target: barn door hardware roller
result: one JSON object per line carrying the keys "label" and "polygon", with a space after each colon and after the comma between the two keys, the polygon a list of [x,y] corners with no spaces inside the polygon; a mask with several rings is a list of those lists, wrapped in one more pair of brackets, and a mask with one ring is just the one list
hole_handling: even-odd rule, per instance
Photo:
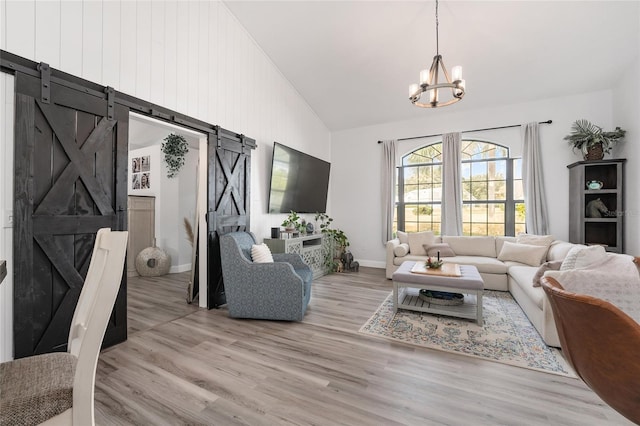
{"label": "barn door hardware roller", "polygon": [[115,91],[113,87],[109,86],[105,88],[105,92],[107,96],[107,119],[109,120],[113,120],[114,118],[114,107]]}
{"label": "barn door hardware roller", "polygon": [[44,104],[50,104],[50,88],[51,74],[51,70],[48,64],[44,62],[40,62],[37,67],[40,72],[41,86],[41,102]]}

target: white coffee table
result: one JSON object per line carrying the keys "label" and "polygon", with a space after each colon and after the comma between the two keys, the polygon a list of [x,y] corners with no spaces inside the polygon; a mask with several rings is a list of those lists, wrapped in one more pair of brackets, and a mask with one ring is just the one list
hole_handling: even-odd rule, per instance
{"label": "white coffee table", "polygon": [[[411,270],[416,262],[412,261],[405,261],[392,276],[393,282],[393,301],[394,313],[398,308],[444,315],[461,318],[475,319],[480,327],[483,323],[482,308],[482,296],[484,289],[484,283],[476,267],[469,265],[460,265],[461,277],[453,277],[412,273]],[[419,289],[427,289],[437,291],[465,294],[464,303],[460,305],[439,305],[426,301],[419,297]]]}

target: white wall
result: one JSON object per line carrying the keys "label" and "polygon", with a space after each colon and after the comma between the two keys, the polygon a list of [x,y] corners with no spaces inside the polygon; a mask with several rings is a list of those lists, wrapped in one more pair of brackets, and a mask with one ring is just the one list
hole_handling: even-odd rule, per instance
{"label": "white wall", "polygon": [[614,151],[616,157],[628,159],[625,168],[626,173],[625,210],[625,253],[640,256],[640,192],[637,187],[640,180],[640,85],[638,78],[640,74],[640,55],[633,64],[626,72],[613,92],[613,108],[614,126],[619,126],[627,131],[625,141],[617,145]]}
{"label": "white wall", "polygon": [[[38,62],[47,62],[53,67],[180,112],[256,139],[257,145],[252,158],[251,228],[259,238],[269,237],[271,226],[279,226],[285,215],[267,215],[268,183],[272,143],[277,141],[326,160],[331,160],[331,137],[327,128],[223,4],[217,1],[58,1],[0,1],[0,48]],[[0,311],[7,312],[10,307],[10,299],[0,294]],[[1,141],[0,152],[5,151],[11,139]],[[7,197],[6,190],[1,188],[0,199]],[[2,92],[1,104],[7,103],[7,96]],[[11,343],[3,339],[2,348]],[[0,173],[9,178],[5,168]]]}
{"label": "white wall", "polygon": [[[330,193],[335,226],[344,230],[350,238],[352,252],[362,265],[384,267],[385,256],[381,233],[380,190],[382,148],[376,141],[381,140],[483,128],[553,119],[553,124],[539,126],[543,156],[543,169],[550,208],[550,231],[556,238],[568,240],[568,172],[567,165],[582,159],[579,154],[575,154],[562,138],[570,132],[571,125],[576,119],[585,118],[605,128],[612,127],[612,91],[595,92],[496,108],[457,112],[454,106],[436,110],[424,110],[424,119],[390,123],[336,132],[332,134],[333,172]],[[520,128],[513,128],[477,133],[467,133],[463,135],[493,141],[510,147],[512,156],[521,156]],[[442,138],[434,138],[400,142],[398,158],[418,147]]]}

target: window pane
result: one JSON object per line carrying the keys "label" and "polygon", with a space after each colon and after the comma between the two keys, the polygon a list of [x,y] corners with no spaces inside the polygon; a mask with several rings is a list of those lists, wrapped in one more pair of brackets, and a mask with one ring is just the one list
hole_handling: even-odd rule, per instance
{"label": "window pane", "polygon": [[516,224],[515,227],[515,235],[517,235],[521,233],[525,233],[526,232],[526,228],[524,224]]}
{"label": "window pane", "polygon": [[488,185],[487,200],[506,200],[506,181],[502,180],[500,181],[489,181]]}
{"label": "window pane", "polygon": [[470,222],[471,220],[471,210],[472,206],[469,204],[463,204],[462,209],[462,217],[463,223],[466,222]]}
{"label": "window pane", "polygon": [[523,184],[522,180],[518,180],[513,182],[514,190],[513,189],[514,195],[513,194],[514,200],[524,200]]}
{"label": "window pane", "polygon": [[434,183],[438,183],[442,182],[442,166],[440,165],[434,165],[433,167],[432,165],[433,175],[432,173]]}
{"label": "window pane", "polygon": [[515,220],[516,224],[525,224],[525,212],[526,212],[524,203],[516,203],[515,206]]}
{"label": "window pane", "polygon": [[501,236],[505,235],[505,228],[504,224],[490,224],[492,223],[488,224],[488,234],[486,235],[495,236]]}
{"label": "window pane", "polygon": [[487,163],[485,162],[475,162],[473,163],[472,164],[472,179],[475,180],[482,179],[486,179],[487,175]]}
{"label": "window pane", "polygon": [[514,159],[513,162],[513,167],[514,179],[522,179],[522,159]]}
{"label": "window pane", "polygon": [[409,185],[405,184],[404,189],[404,202],[411,202],[418,201],[418,185]]}
{"label": "window pane", "polygon": [[504,180],[506,176],[506,161],[491,161],[487,163],[488,165],[488,180]]}
{"label": "window pane", "polygon": [[462,197],[464,201],[470,201],[474,198],[472,198],[471,186],[471,182],[463,182],[462,185]]}
{"label": "window pane", "polygon": [[471,189],[473,200],[487,200],[488,189],[488,185],[487,182],[472,182]]}
{"label": "window pane", "polygon": [[471,176],[471,164],[469,163],[462,163],[461,166],[461,176],[463,180],[465,179],[469,180]]}
{"label": "window pane", "polygon": [[489,204],[487,208],[487,218],[489,223],[498,223],[504,225],[505,221],[505,204]]}

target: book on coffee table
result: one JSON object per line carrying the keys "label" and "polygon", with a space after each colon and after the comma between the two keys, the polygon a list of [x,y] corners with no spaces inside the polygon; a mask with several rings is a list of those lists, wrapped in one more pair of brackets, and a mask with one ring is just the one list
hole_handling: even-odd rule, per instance
{"label": "book on coffee table", "polygon": [[419,261],[414,264],[411,270],[412,273],[428,275],[440,276],[449,277],[460,277],[462,276],[459,264],[449,263],[445,263],[439,268],[427,268],[424,262]]}

